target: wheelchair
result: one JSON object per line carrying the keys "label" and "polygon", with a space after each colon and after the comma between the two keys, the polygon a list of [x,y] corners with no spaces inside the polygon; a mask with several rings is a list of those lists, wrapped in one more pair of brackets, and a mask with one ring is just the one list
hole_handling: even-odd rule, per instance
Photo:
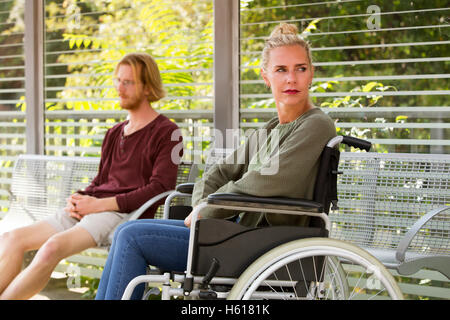
{"label": "wheelchair", "polygon": [[[337,136],[329,141],[322,153],[314,193],[314,200],[296,199],[277,197],[264,198],[240,194],[223,194],[217,193],[209,195],[207,201],[200,204],[193,209],[189,243],[187,267],[184,273],[165,272],[158,270],[149,274],[136,277],[129,283],[121,299],[129,299],[135,287],[144,282],[149,288],[144,296],[146,300],[150,294],[159,294],[163,300],[176,298],[193,299],[218,299],[243,300],[258,299],[281,300],[342,300],[365,299],[403,299],[402,293],[391,274],[379,261],[364,250],[350,243],[328,238],[331,226],[327,213],[337,207],[337,182],[339,155],[339,144],[343,144],[368,151],[372,145],[367,141],[347,136]],[[199,214],[207,206],[244,212],[260,212],[296,215],[307,215],[311,217],[308,227],[292,226],[273,226],[249,228],[228,220],[218,219],[198,219]],[[192,192],[193,184],[183,184],[178,186],[174,194],[167,198],[165,206],[165,217],[182,219],[186,207],[169,206],[173,197],[188,197]]]}

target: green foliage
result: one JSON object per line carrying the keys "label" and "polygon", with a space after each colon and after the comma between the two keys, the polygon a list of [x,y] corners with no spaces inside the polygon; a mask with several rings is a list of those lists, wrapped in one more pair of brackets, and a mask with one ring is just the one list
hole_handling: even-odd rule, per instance
{"label": "green foliage", "polygon": [[[47,47],[46,76],[47,96],[46,111],[75,111],[78,115],[82,111],[118,111],[117,94],[112,82],[113,73],[117,62],[127,53],[139,51],[151,54],[157,62],[167,93],[167,98],[152,105],[159,110],[196,110],[212,109],[211,99],[196,99],[192,97],[212,96],[213,35],[212,30],[212,2],[147,0],[73,1],[48,0],[45,7],[46,13],[46,35]],[[71,141],[63,139],[53,139],[47,144],[74,146],[85,148],[101,145],[101,135],[110,127],[119,121],[124,120],[125,113],[122,117],[112,117],[104,120],[99,117],[97,126],[93,124],[92,116],[85,119],[76,118],[77,126],[46,126],[46,134],[78,135],[83,137]],[[55,121],[70,122],[66,115]],[[85,126],[80,126],[83,121],[87,121]],[[185,132],[186,136],[190,136],[190,132]]]}
{"label": "green foliage", "polygon": [[[211,68],[212,64],[212,4],[195,5],[195,1],[150,1],[113,0],[109,1],[86,1],[81,8],[82,16],[81,21],[76,28],[67,28],[67,22],[71,19],[64,15],[67,9],[63,5],[57,10],[47,1],[46,9],[49,16],[47,20],[47,30],[56,30],[50,34],[58,37],[57,32],[61,34],[70,53],[57,56],[55,60],[68,65],[66,72],[72,74],[89,75],[84,77],[68,77],[62,80],[66,89],[55,93],[60,98],[68,99],[75,98],[74,102],[55,103],[51,106],[56,109],[93,110],[111,110],[118,109],[117,103],[104,100],[117,98],[116,93],[112,86],[112,75],[116,62],[126,53],[137,51],[149,52],[156,59],[169,95],[181,97],[204,94],[207,89],[185,84],[212,82],[210,73],[192,70]],[[192,100],[186,100],[184,104],[174,100],[164,102],[159,106],[165,109],[191,109],[202,108],[205,106]],[[84,97],[102,97],[103,101],[86,103],[80,100]],[[71,87],[91,87],[78,90],[68,89]],[[64,26],[62,32],[58,26]],[[88,15],[91,12],[99,14]],[[59,47],[65,44],[59,43]]]}
{"label": "green foliage", "polygon": [[[387,91],[448,91],[448,80],[414,78],[415,75],[441,74],[447,68],[447,62],[430,61],[407,62],[410,60],[448,56],[448,44],[430,45],[409,45],[413,43],[432,43],[438,41],[448,40],[450,28],[436,26],[445,24],[447,11],[436,9],[446,7],[445,0],[421,1],[386,1],[318,2],[267,0],[241,0],[241,53],[240,58],[244,67],[241,71],[242,86],[240,92],[249,96],[241,100],[241,107],[246,109],[261,108],[274,108],[273,100],[263,97],[255,99],[255,95],[268,95],[269,91],[259,81],[259,53],[262,49],[264,41],[276,24],[282,21],[296,24],[311,45],[316,79],[335,77],[336,81],[315,81],[311,90],[314,104],[326,108],[359,108],[362,112],[350,112],[344,118],[344,112],[329,112],[336,121],[338,128],[340,122],[348,123],[353,122],[369,124],[366,128],[339,128],[340,132],[356,134],[363,138],[376,139],[420,139],[427,141],[433,138],[433,130],[425,127],[428,122],[438,121],[449,122],[445,119],[434,120],[433,115],[425,112],[420,116],[407,116],[397,111],[395,107],[438,106],[448,106],[448,94],[391,94]],[[403,152],[430,152],[430,146],[411,146],[406,145],[376,145],[374,150],[382,152],[390,151]],[[377,5],[381,11],[379,30],[370,30],[367,24],[369,17],[367,10],[370,5]],[[408,123],[424,123],[424,128],[408,128]],[[381,107],[392,108],[390,114],[384,111],[374,112]],[[442,128],[443,139],[448,139],[450,131]],[[370,127],[371,123],[386,123],[386,127]],[[392,123],[405,123],[397,128],[388,127]],[[260,119],[248,118],[243,122],[254,122]],[[347,92],[351,95],[342,96],[341,92]],[[370,108],[371,112],[364,111]]]}

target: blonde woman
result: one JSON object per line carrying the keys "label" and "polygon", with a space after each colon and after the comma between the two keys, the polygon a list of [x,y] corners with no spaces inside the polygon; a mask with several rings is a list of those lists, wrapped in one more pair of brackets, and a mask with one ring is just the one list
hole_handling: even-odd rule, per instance
{"label": "blonde woman", "polygon": [[[212,167],[194,187],[193,200],[194,206],[205,200],[209,194],[217,192],[234,192],[266,197],[277,196],[312,199],[315,179],[317,172],[321,153],[326,144],[336,133],[333,121],[310,102],[308,89],[313,79],[314,69],[308,44],[298,34],[298,30],[295,25],[283,24],[276,27],[266,42],[262,55],[261,75],[267,86],[271,89],[276,105],[278,116],[268,122],[263,129],[255,132],[256,137],[260,131],[267,132],[266,140],[254,155],[251,151],[253,136],[249,137],[245,144],[230,155],[232,161],[225,161]],[[110,253],[100,283],[97,299],[120,299],[128,283],[137,276],[145,274],[147,265],[157,266],[165,270],[185,271],[186,267],[191,216],[184,221],[168,220],[149,220],[125,223],[116,230]],[[305,225],[309,222],[303,217],[272,214],[244,214],[239,216],[239,223],[246,226],[279,225]],[[236,214],[227,210],[213,209],[202,211],[203,218],[229,218]],[[257,157],[265,152],[266,147],[275,139],[278,146],[276,152],[268,157]],[[142,297],[143,284],[134,289],[132,298]],[[278,164],[276,170],[266,170],[274,161]],[[250,161],[254,159],[264,159],[261,161]]]}

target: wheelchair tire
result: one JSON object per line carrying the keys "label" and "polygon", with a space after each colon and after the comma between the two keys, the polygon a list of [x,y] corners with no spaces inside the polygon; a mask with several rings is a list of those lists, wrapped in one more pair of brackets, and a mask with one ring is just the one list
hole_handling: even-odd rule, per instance
{"label": "wheelchair tire", "polygon": [[309,238],[289,242],[274,248],[254,261],[242,274],[238,279],[229,294],[227,299],[234,300],[265,299],[316,300],[389,299],[398,300],[403,298],[402,293],[393,277],[385,267],[375,258],[366,251],[352,244],[338,240],[326,238]]}

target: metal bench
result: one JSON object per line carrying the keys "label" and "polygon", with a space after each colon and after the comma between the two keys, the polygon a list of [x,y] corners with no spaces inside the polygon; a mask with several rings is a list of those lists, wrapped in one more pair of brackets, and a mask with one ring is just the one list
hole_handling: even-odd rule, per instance
{"label": "metal bench", "polygon": [[[0,222],[0,233],[39,221],[55,213],[65,207],[67,198],[73,193],[88,186],[97,173],[100,158],[84,157],[61,157],[24,154],[17,157],[12,175],[12,182],[10,192],[10,203],[9,210],[5,216]],[[93,278],[101,278],[101,270],[97,268],[104,265],[107,255],[107,248],[93,248],[76,255],[67,258],[60,263],[55,271],[60,272],[76,271],[81,275]],[[178,169],[177,184],[193,181],[197,174],[190,163],[181,163]],[[163,199],[174,190],[170,190],[149,200],[140,208],[131,213],[127,219],[131,220],[138,219],[151,205]],[[155,217],[162,217],[162,205]],[[69,264],[76,263],[76,269]]]}
{"label": "metal bench", "polygon": [[[351,242],[367,250],[392,271],[405,295],[436,298],[450,299],[450,222],[450,155],[422,154],[394,154],[341,152],[339,170],[343,173],[339,176],[338,187],[339,209],[329,213],[332,226],[330,237]],[[405,275],[410,278],[399,278]]]}
{"label": "metal bench", "polygon": [[[424,154],[404,154],[394,153],[386,154],[370,152],[342,152],[340,156],[338,186],[338,209],[330,211],[329,215],[332,223],[330,237],[353,243],[371,253],[387,267],[395,277],[406,298],[414,299],[421,298],[437,298],[450,299],[450,201],[450,155]],[[190,196],[190,191],[184,192],[183,188],[189,187],[183,185],[181,189],[166,199],[165,216],[167,218],[171,198],[181,196]],[[212,150],[214,162],[228,154],[230,150]],[[359,281],[355,277],[354,284]]]}

